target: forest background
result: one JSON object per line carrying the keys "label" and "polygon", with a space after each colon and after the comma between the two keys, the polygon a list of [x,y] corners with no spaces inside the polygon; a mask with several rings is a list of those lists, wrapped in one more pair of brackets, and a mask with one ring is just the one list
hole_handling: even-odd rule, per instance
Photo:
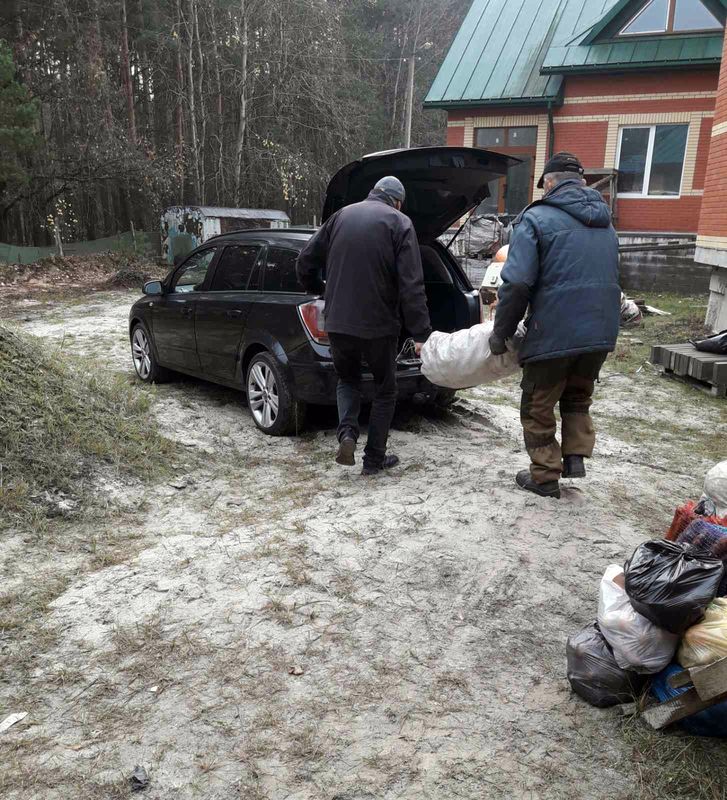
{"label": "forest background", "polygon": [[0,5],[0,241],[22,245],[51,244],[54,226],[61,226],[65,241],[95,239],[131,229],[156,230],[162,208],[171,205],[206,205],[282,209],[298,224],[310,224],[319,213],[327,181],[340,166],[366,153],[402,146],[405,142],[408,59],[416,58],[412,145],[444,143],[445,114],[422,110],[422,101],[469,5],[469,0],[4,0]]}

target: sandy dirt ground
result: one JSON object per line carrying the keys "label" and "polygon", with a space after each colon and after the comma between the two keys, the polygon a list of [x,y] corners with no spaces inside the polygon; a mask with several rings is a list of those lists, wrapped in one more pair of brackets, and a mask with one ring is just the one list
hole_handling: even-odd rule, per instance
{"label": "sandy dirt ground", "polygon": [[[628,377],[610,366],[598,390],[597,417],[603,435],[587,481],[566,485],[560,503],[514,491],[513,474],[527,464],[520,437],[517,382],[465,392],[451,413],[423,414],[408,408],[399,413],[390,448],[402,457],[402,468],[373,481],[333,464],[334,434],[326,414],[299,439],[270,439],[258,433],[238,393],[187,379],[153,389],[155,414],[165,435],[181,443],[185,456],[177,476],[160,484],[125,485],[109,474],[103,489],[111,509],[94,524],[93,536],[114,538],[116,557],[90,571],[78,568],[89,529],[42,552],[18,536],[0,544],[0,568],[6,590],[65,575],[63,588],[37,627],[34,653],[10,641],[3,649],[22,664],[22,680],[5,677],[1,684],[0,709],[29,712],[27,718],[2,737],[3,767],[25,776],[25,788],[6,793],[7,800],[127,797],[127,778],[138,763],[149,771],[148,799],[351,800],[515,798],[639,798],[640,768],[615,710],[596,711],[571,695],[565,676],[565,638],[596,617],[598,580],[609,563],[622,562],[645,537],[663,533],[677,504],[699,493],[704,472],[714,463],[708,450],[689,441],[727,435],[725,416],[718,405],[655,376],[650,368]],[[125,324],[133,293],[113,292],[70,303],[17,305],[11,313],[21,328],[71,353],[92,357],[97,369],[132,375]]]}

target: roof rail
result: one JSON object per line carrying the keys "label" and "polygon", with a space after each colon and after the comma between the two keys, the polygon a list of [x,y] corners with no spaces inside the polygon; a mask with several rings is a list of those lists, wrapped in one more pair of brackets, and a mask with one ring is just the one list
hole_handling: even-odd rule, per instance
{"label": "roof rail", "polygon": [[280,233],[309,233],[318,229],[311,226],[300,226],[296,227],[276,228],[251,228],[239,229],[217,234],[205,240],[205,243],[216,239],[243,233],[255,233],[270,234],[271,232]]}

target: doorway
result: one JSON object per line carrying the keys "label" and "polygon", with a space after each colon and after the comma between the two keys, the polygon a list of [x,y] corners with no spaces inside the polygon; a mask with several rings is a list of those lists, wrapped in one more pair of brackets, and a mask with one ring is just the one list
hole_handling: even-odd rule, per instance
{"label": "doorway", "polygon": [[535,179],[535,164],[538,126],[515,126],[508,127],[476,128],[474,132],[475,146],[516,157],[522,160],[521,164],[516,165],[509,170],[507,176],[490,183],[490,198],[481,205],[478,213],[518,215],[531,202]]}

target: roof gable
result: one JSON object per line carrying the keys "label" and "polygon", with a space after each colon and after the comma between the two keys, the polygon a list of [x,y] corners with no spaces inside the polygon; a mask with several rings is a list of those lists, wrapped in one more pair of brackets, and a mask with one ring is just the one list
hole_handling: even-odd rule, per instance
{"label": "roof gable", "polygon": [[[625,24],[647,5],[646,0],[618,0],[612,6],[588,31],[579,44],[587,45],[592,44],[610,33],[614,25],[620,21]],[[703,5],[713,14],[718,7],[727,8],[727,0],[708,0]]]}
{"label": "roof gable", "polygon": [[[723,30],[706,35],[702,33],[666,34],[614,37],[613,32],[621,23],[625,24],[645,5],[645,0],[609,0],[605,2],[586,0],[566,0],[565,18],[574,17],[577,11],[587,7],[595,10],[600,5],[600,12],[586,20],[582,13],[572,25],[564,24],[545,57],[541,68],[542,74],[559,74],[636,69],[673,68],[704,65],[719,65],[722,56]],[[707,0],[711,4],[727,8],[727,0]]]}

